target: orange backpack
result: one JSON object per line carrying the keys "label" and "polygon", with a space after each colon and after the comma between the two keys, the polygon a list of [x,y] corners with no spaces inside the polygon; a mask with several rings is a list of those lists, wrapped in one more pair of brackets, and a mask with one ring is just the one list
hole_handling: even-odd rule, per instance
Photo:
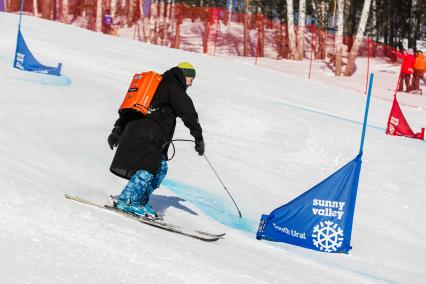
{"label": "orange backpack", "polygon": [[144,114],[148,114],[151,103],[152,100],[160,82],[162,79],[161,75],[153,71],[145,72],[139,74],[135,74],[123,102],[122,103],[119,110],[120,111],[127,109],[133,109],[140,112]]}

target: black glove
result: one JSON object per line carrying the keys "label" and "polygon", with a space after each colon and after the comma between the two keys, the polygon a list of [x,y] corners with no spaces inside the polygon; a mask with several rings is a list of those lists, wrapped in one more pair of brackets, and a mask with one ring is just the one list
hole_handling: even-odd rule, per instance
{"label": "black glove", "polygon": [[203,140],[199,140],[195,142],[195,150],[200,156],[204,155],[205,149],[205,144]]}
{"label": "black glove", "polygon": [[118,127],[114,127],[114,128],[111,133],[108,137],[108,143],[111,149],[112,151],[114,146],[115,147],[118,146],[119,139],[122,131]]}

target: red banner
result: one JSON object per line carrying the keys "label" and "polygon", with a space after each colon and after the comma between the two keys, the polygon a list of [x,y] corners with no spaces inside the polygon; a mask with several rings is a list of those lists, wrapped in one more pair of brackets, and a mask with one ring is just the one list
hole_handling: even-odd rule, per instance
{"label": "red banner", "polygon": [[389,117],[386,132],[386,134],[398,136],[403,136],[417,139],[424,140],[424,134],[425,130],[423,127],[419,133],[414,133],[408,124],[405,118],[395,97],[394,98],[393,105]]}

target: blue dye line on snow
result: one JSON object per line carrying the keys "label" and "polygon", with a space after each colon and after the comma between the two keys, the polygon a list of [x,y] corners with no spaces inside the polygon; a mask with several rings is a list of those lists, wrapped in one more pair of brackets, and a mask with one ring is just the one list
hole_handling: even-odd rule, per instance
{"label": "blue dye line on snow", "polygon": [[[251,220],[239,217],[235,209],[231,203],[227,202],[220,198],[193,186],[169,179],[165,179],[162,184],[180,197],[192,203],[205,213],[205,214],[214,219],[227,226],[253,234],[255,234],[258,226],[258,221]],[[382,281],[386,283],[395,283],[389,280],[366,272],[350,269],[339,265],[328,263],[329,266],[332,266],[338,269],[359,275],[367,279],[378,281]],[[290,252],[299,256],[306,257],[317,262],[316,260],[311,257],[294,252]]]}
{"label": "blue dye line on snow", "polygon": [[239,218],[236,208],[230,207],[234,205],[218,197],[199,188],[173,180],[165,179],[162,184],[180,197],[190,202],[202,210],[205,214],[214,219],[227,226],[251,233],[255,233],[257,229],[257,222],[244,218]]}
{"label": "blue dye line on snow", "polygon": [[[278,101],[278,103],[290,108],[296,109],[321,115],[352,123],[360,125],[364,124],[363,123],[352,119],[347,118],[333,114],[324,112],[321,111],[308,108],[283,102],[282,101]],[[374,129],[379,130],[386,132],[386,128],[375,126],[367,123],[367,126]],[[426,143],[426,140],[422,140],[422,142]]]}
{"label": "blue dye line on snow", "polygon": [[[364,123],[358,121],[340,116],[334,114],[328,113],[313,109],[308,108],[279,101],[279,103],[285,106],[292,108],[309,112],[333,118],[344,121],[350,122],[356,124],[361,125]],[[368,126],[375,129],[386,131],[386,129],[384,128],[368,124],[366,125]]]}

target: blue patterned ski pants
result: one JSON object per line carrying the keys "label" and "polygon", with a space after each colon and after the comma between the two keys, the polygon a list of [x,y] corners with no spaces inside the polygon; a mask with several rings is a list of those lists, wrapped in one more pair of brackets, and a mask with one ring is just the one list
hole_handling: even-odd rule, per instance
{"label": "blue patterned ski pants", "polygon": [[148,203],[150,196],[156,188],[158,188],[163,180],[167,173],[168,168],[166,160],[162,160],[160,168],[155,176],[148,172],[143,170],[138,171],[134,174],[132,176],[127,184],[121,193],[118,198],[120,202],[123,202],[129,205],[142,206],[146,205]]}

